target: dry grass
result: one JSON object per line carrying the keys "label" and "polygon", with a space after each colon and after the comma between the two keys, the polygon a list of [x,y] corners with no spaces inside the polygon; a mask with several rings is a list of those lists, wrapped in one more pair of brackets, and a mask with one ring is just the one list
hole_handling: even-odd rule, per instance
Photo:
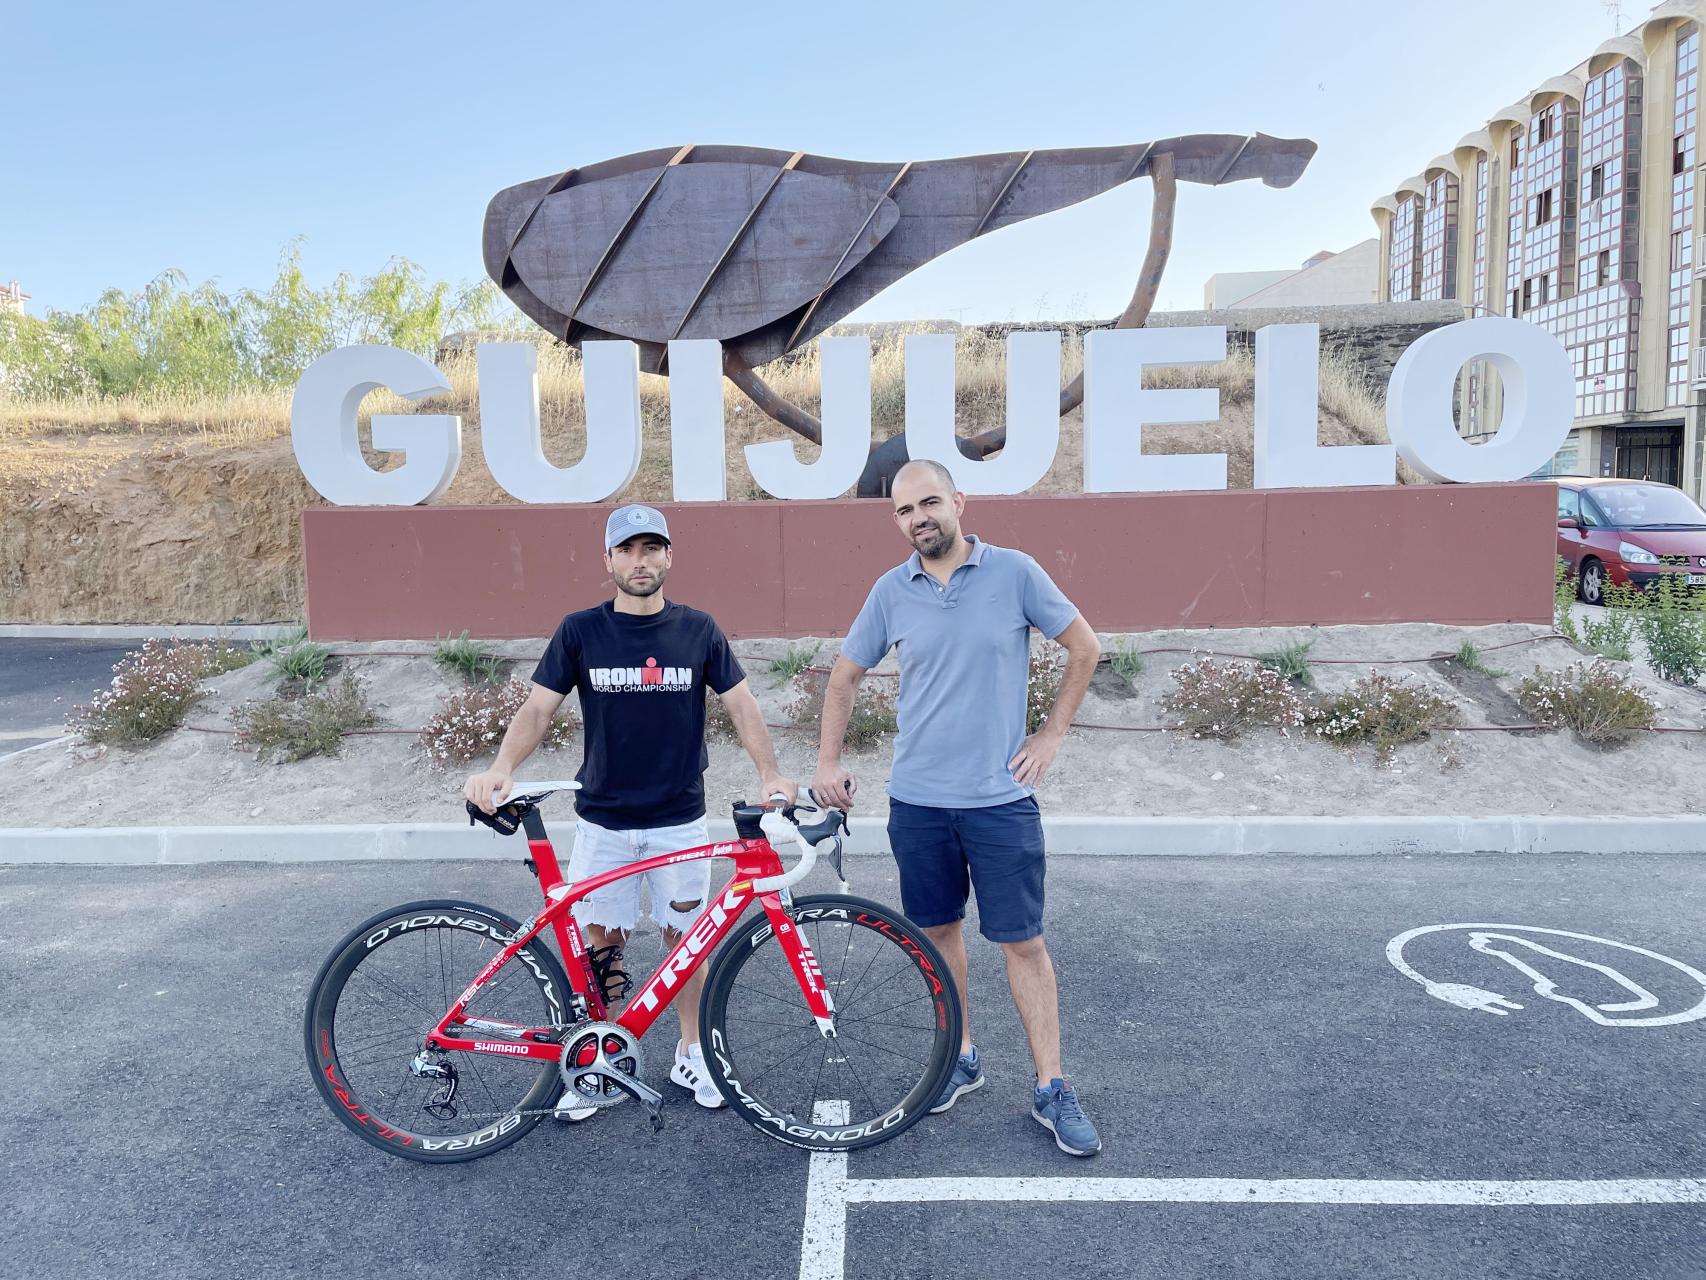
{"label": "dry grass", "polygon": [[[56,478],[85,484],[115,455],[168,448],[188,454],[259,444],[282,437],[289,431],[290,390],[280,389],[216,397],[162,394],[121,398],[36,401],[0,397],[0,482]],[[463,418],[465,474],[479,473],[479,479],[457,484],[443,501],[508,501],[481,468],[476,361],[464,355],[442,365],[451,392],[412,404],[387,392],[376,393],[363,402],[362,423],[376,413],[451,413]],[[556,465],[571,466],[585,451],[585,423],[580,354],[560,346],[541,348],[539,366],[541,417],[546,457]],[[974,328],[958,333],[956,421],[969,434],[1000,424],[1005,414],[1005,339]],[[1386,440],[1383,403],[1356,366],[1331,349],[1321,356],[1320,399],[1323,412],[1355,440],[1379,442]],[[640,375],[643,440],[640,470],[623,498],[659,500],[670,496],[668,381],[663,377]],[[904,338],[925,326],[885,326],[872,336],[873,443],[887,438],[904,427]],[[1229,423],[1245,417],[1254,393],[1254,360],[1248,349],[1237,348],[1222,364],[1154,370],[1146,380],[1155,388],[1218,387]],[[794,436],[759,412],[732,383],[723,384],[729,450],[726,490],[733,500],[763,497],[744,466],[744,445]],[[815,345],[763,367],[762,375],[777,392],[816,415],[820,406],[818,349]],[[1075,412],[1062,422],[1062,464],[1038,490],[1074,491],[1081,417]],[[1062,385],[1082,370],[1082,336],[1067,328],[1062,351]],[[1203,448],[1190,437],[1204,427],[1156,432],[1151,449]],[[369,463],[381,468],[400,464],[395,456],[368,452]],[[801,442],[802,457],[811,457],[812,447]]]}

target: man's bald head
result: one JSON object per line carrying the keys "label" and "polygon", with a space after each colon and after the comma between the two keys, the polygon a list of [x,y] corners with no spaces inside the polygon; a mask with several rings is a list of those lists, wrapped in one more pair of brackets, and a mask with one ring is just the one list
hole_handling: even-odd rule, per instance
{"label": "man's bald head", "polygon": [[949,553],[960,541],[959,517],[963,509],[964,496],[956,490],[951,472],[939,462],[927,459],[908,461],[896,474],[891,489],[896,524],[924,559],[937,559]]}

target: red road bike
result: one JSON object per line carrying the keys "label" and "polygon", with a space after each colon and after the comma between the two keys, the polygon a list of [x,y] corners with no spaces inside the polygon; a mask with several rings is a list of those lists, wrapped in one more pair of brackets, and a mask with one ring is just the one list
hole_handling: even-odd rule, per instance
{"label": "red road bike", "polygon": [[[701,1036],[710,1073],[733,1111],[765,1135],[811,1150],[850,1151],[895,1137],[925,1114],[951,1073],[959,1046],[961,1011],[945,964],[921,930],[896,910],[845,893],[793,897],[790,890],[824,853],[840,876],[845,814],[828,808],[735,805],[736,839],[659,855],[568,885],[544,827],[537,802],[579,784],[552,782],[517,787],[496,814],[469,813],[506,834],[522,829],[546,907],[526,922],[465,900],[417,900],[380,913],[359,925],[333,949],[313,982],[305,1014],[305,1047],[316,1085],[335,1115],[357,1135],[390,1154],[426,1162],[455,1162],[491,1154],[522,1138],[562,1101],[575,1108],[605,1107],[636,1098],[661,1129],[663,1098],[643,1080],[642,1038],[700,964],[712,959],[701,1002]],[[668,864],[706,858],[732,858],[735,870],[695,923],[615,1016],[626,978],[585,945],[570,908],[600,886]],[[786,872],[766,828],[801,845],[800,862]],[[545,944],[549,932],[563,959]],[[754,901],[762,910],[742,921]]]}

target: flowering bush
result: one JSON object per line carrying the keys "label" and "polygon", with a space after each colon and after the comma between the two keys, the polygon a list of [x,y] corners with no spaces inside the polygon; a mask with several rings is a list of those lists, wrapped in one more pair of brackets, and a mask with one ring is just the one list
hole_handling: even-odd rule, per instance
{"label": "flowering bush", "polygon": [[[532,692],[530,684],[514,678],[502,684],[476,684],[450,696],[421,732],[420,742],[428,757],[439,765],[459,764],[495,753],[509,724]],[[542,745],[551,750],[559,750],[572,744],[575,725],[571,714],[564,709],[554,719]]]}
{"label": "flowering bush", "polygon": [[1621,745],[1636,733],[1651,728],[1656,721],[1658,706],[1634,684],[1633,679],[1597,661],[1575,664],[1563,671],[1546,673],[1538,670],[1520,684],[1517,702],[1537,722],[1549,728],[1569,728],[1583,740],[1597,746]]}
{"label": "flowering bush", "polygon": [[[878,685],[887,684],[886,678],[864,680],[856,691],[844,739],[845,747],[855,751],[869,750],[899,731],[894,697]],[[827,672],[820,668],[807,667],[796,674],[790,683],[794,690],[786,709],[791,722],[797,727],[816,730],[820,723],[827,686]]]}
{"label": "flowering bush", "polygon": [[1026,734],[1035,734],[1046,721],[1058,696],[1063,673],[1062,650],[1057,644],[1045,643],[1032,653],[1029,661],[1026,716]]}
{"label": "flowering bush", "polygon": [[1425,739],[1431,729],[1451,727],[1461,719],[1457,706],[1424,687],[1375,672],[1362,678],[1348,691],[1337,695],[1310,713],[1310,723],[1317,734],[1336,745],[1349,746],[1365,741],[1373,744],[1379,762],[1390,764],[1395,746]]}
{"label": "flowering bush", "polygon": [[734,743],[739,741],[739,735],[735,725],[721,697],[707,688],[705,696],[706,718],[706,735],[709,740]]}
{"label": "flowering bush", "polygon": [[256,751],[257,757],[278,762],[294,761],[314,755],[337,756],[344,736],[350,730],[370,727],[376,720],[362,689],[352,674],[347,672],[335,686],[312,689],[300,698],[277,697],[236,708],[230,717],[237,730],[236,747]]}
{"label": "flowering bush", "polygon": [[234,651],[226,644],[186,644],[159,639],[148,639],[140,650],[127,654],[113,668],[115,674],[108,689],[94,694],[88,704],[73,707],[68,726],[87,743],[108,745],[131,744],[152,740],[176,728],[200,697],[199,683],[203,678],[244,664],[234,660]]}
{"label": "flowering bush", "polygon": [[1178,718],[1173,726],[1196,738],[1234,739],[1249,728],[1265,725],[1277,726],[1285,733],[1304,724],[1304,705],[1295,687],[1282,673],[1265,666],[1206,658],[1185,664],[1173,672],[1175,688],[1163,697],[1163,707]]}

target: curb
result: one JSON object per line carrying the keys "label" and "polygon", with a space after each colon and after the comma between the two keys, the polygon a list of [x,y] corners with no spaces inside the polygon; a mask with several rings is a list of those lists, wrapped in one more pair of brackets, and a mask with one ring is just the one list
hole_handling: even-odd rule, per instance
{"label": "curb", "polygon": [[294,631],[299,624],[288,623],[227,625],[199,624],[181,625],[111,624],[0,624],[0,639],[143,640],[154,637],[199,640],[224,638],[234,640],[268,640]]}
{"label": "curb", "polygon": [[[1306,817],[1046,817],[1045,835],[1051,854],[1083,856],[1395,856],[1506,853],[1529,854],[1706,854],[1706,815],[1660,816],[1364,817],[1338,818]],[[0,829],[0,864],[180,865],[213,862],[267,862],[487,860],[525,857],[525,843],[482,829],[454,823]],[[879,815],[855,814],[851,853],[855,856],[888,854],[887,837]],[[711,840],[733,839],[733,827],[726,819],[709,822]],[[557,843],[564,845],[569,826],[564,815]]]}

